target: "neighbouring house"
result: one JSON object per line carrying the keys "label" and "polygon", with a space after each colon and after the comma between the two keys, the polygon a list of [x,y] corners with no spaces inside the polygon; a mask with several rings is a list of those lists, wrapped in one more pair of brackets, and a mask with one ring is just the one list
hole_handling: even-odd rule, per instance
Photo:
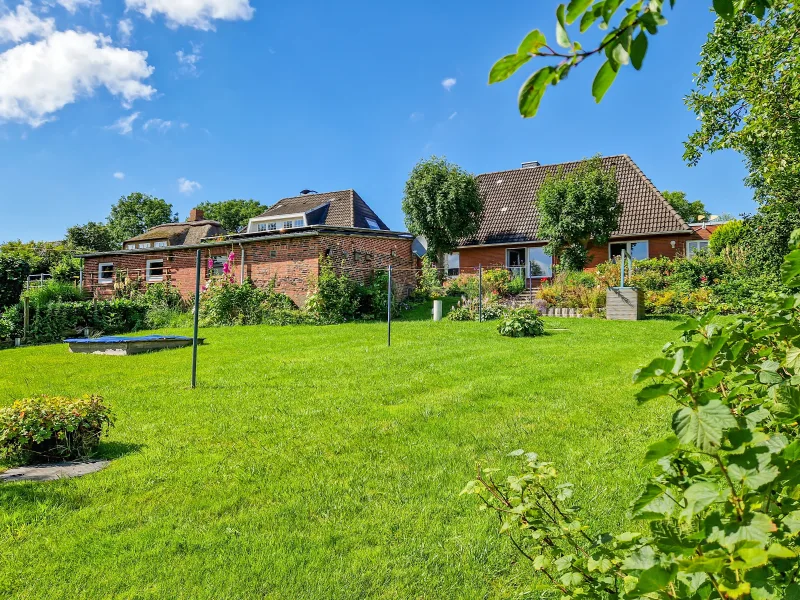
{"label": "neighbouring house", "polygon": [[233,252],[232,275],[239,283],[249,278],[258,286],[274,285],[277,291],[287,294],[299,305],[303,305],[320,271],[320,259],[329,258],[337,271],[345,271],[355,280],[365,283],[377,269],[396,268],[393,278],[402,293],[409,293],[416,284],[415,268],[416,260],[412,250],[413,237],[409,233],[392,231],[354,190],[321,193],[308,192],[296,197],[282,199],[262,214],[250,220],[245,232],[226,234],[218,222],[205,220],[201,211],[192,211],[189,222],[160,225],[124,243],[123,250],[112,252],[85,254],[83,284],[96,298],[113,296],[115,282],[127,278],[137,279],[142,284],[169,282],[187,297],[194,292],[197,250],[201,255],[201,276],[203,280],[220,273]]}
{"label": "neighbouring house", "polygon": [[[481,264],[484,268],[505,267],[526,278],[528,286],[536,287],[553,273],[553,259],[543,251],[547,241],[539,236],[538,190],[548,175],[555,175],[561,168],[565,173],[574,170],[581,162],[544,165],[535,162],[525,163],[518,169],[482,174],[477,177],[480,189],[485,201],[485,208],[478,232],[470,238],[461,240],[456,251],[446,256],[448,274],[452,276],[462,272],[474,273]],[[586,268],[591,270],[601,263],[619,256],[624,249],[635,259],[663,256],[672,258],[694,252],[704,238],[696,229],[685,222],[628,155],[603,157],[603,166],[614,170],[617,181],[622,212],[619,224],[607,245],[589,247],[590,260]]]}

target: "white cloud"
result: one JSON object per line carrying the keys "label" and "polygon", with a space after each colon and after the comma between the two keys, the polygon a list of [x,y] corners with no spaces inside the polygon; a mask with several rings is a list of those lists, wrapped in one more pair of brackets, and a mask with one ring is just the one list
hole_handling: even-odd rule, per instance
{"label": "white cloud", "polygon": [[70,31],[56,32],[38,42],[20,44],[0,54],[0,120],[24,122],[36,127],[52,119],[54,113],[83,96],[90,96],[99,88],[106,88],[112,95],[121,97],[124,105],[129,106],[134,100],[151,98],[156,90],[143,82],[155,69],[147,64],[147,53],[110,46],[111,40],[105,36],[87,32]]}
{"label": "white cloud", "polygon": [[186,76],[199,76],[199,72],[197,66],[202,57],[200,53],[202,46],[191,42],[191,52],[188,53],[183,51],[182,49],[175,53],[180,65],[179,69],[179,73]]}
{"label": "white cloud", "polygon": [[143,128],[145,131],[154,130],[160,133],[166,133],[173,125],[172,121],[159,119],[160,118],[149,119],[144,125]]}
{"label": "white cloud", "polygon": [[63,7],[69,12],[74,14],[81,6],[92,6],[97,4],[99,0],[56,0],[57,3]]}
{"label": "white cloud", "polygon": [[455,78],[447,78],[442,81],[442,86],[448,91],[449,91],[456,85],[457,81]]}
{"label": "white cloud", "polygon": [[0,43],[11,42],[19,42],[29,37],[44,37],[51,34],[54,29],[54,18],[42,19],[31,11],[31,6],[29,2],[17,5],[15,12],[11,11],[0,16]]}
{"label": "white cloud", "polygon": [[199,182],[193,181],[182,177],[178,179],[178,183],[179,191],[184,194],[190,195],[194,192],[202,188],[201,184]]}
{"label": "white cloud", "polygon": [[140,114],[139,112],[134,112],[126,117],[122,117],[113,124],[105,128],[109,130],[115,131],[122,135],[126,135],[131,133],[133,129],[133,124]]}
{"label": "white cloud", "polygon": [[424,119],[424,114],[420,112],[414,112],[409,116],[409,120],[412,122],[417,122],[423,119]]}
{"label": "white cloud", "polygon": [[453,112],[448,118],[448,120],[451,120],[455,118],[458,114],[457,112]]}
{"label": "white cloud", "polygon": [[169,27],[187,26],[202,30],[214,30],[213,20],[248,20],[252,18],[254,10],[250,5],[248,0],[126,0],[126,7],[130,10],[135,10],[150,18],[157,14],[163,14]]}
{"label": "white cloud", "polygon": [[123,180],[125,177],[125,173],[121,172],[115,172],[113,175],[114,178],[119,180]]}
{"label": "white cloud", "polygon": [[120,43],[123,45],[129,44],[131,39],[134,28],[133,23],[131,19],[123,19],[118,22],[117,29]]}

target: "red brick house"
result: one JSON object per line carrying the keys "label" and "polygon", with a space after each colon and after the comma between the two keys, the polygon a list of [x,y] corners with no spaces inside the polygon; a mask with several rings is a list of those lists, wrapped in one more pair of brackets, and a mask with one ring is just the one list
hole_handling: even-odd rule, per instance
{"label": "red brick house", "polygon": [[215,273],[220,274],[225,261],[233,253],[232,274],[236,281],[252,280],[256,285],[264,287],[274,282],[276,291],[285,293],[302,307],[319,271],[321,258],[329,256],[337,270],[346,270],[356,281],[366,281],[376,269],[395,268],[394,281],[406,293],[415,287],[415,257],[412,251],[413,235],[391,231],[354,190],[309,194],[281,200],[261,215],[252,219],[244,232],[227,235],[217,222],[204,220],[202,211],[192,211],[189,222],[161,225],[125,242],[123,251],[85,254],[83,284],[96,298],[112,296],[115,282],[125,277],[138,279],[142,285],[168,281],[186,296],[194,292],[197,249],[201,252],[201,277],[203,281]]}
{"label": "red brick house", "polygon": [[[477,177],[485,203],[485,211],[478,231],[472,238],[460,240],[458,250],[447,257],[449,273],[472,272],[481,264],[484,268],[502,266],[524,274],[530,286],[537,286],[543,278],[552,276],[553,259],[542,250],[547,242],[538,235],[539,219],[537,203],[538,190],[548,174],[556,174],[560,168],[568,172],[579,165],[580,161],[549,165],[526,163],[519,169],[482,174]],[[692,241],[703,239],[697,231],[683,220],[628,155],[603,157],[604,167],[614,170],[618,185],[620,202],[623,208],[618,227],[607,245],[589,248],[590,261],[587,266],[587,271],[626,250],[636,259],[664,256],[671,257],[686,255]]]}

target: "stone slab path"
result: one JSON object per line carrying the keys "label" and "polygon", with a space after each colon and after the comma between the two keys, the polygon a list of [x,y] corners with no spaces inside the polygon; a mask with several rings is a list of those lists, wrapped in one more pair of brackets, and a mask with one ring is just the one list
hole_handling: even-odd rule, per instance
{"label": "stone slab path", "polygon": [[48,464],[27,466],[10,469],[0,474],[0,482],[30,481],[41,482],[67,478],[78,477],[99,471],[107,466],[111,462],[104,460],[94,460],[82,462],[52,463]]}

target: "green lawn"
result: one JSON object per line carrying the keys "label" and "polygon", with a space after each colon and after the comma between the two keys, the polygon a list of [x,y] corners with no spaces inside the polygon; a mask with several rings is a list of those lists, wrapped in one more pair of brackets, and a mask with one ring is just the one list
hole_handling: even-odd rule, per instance
{"label": "green lawn", "polygon": [[528,598],[529,569],[496,533],[496,522],[476,510],[475,499],[457,496],[479,460],[502,464],[506,452],[522,446],[558,463],[586,510],[601,528],[617,530],[626,525],[626,506],[647,474],[640,460],[648,441],[667,431],[669,406],[652,403],[639,408],[633,398],[632,371],[677,336],[670,321],[630,323],[572,319],[545,319],[549,328],[566,328],[539,339],[508,339],[497,335],[494,324],[407,321],[394,323],[391,349],[386,347],[386,324],[372,323],[324,327],[247,327],[203,330],[207,343],[199,352],[199,388],[189,390],[191,349],[127,357],[72,355],[61,345],[0,351],[0,405],[31,394],[102,394],[117,412],[117,422],[101,451],[115,460],[105,471],[79,479],[46,483],[19,483],[0,485],[0,598],[211,598]]}

